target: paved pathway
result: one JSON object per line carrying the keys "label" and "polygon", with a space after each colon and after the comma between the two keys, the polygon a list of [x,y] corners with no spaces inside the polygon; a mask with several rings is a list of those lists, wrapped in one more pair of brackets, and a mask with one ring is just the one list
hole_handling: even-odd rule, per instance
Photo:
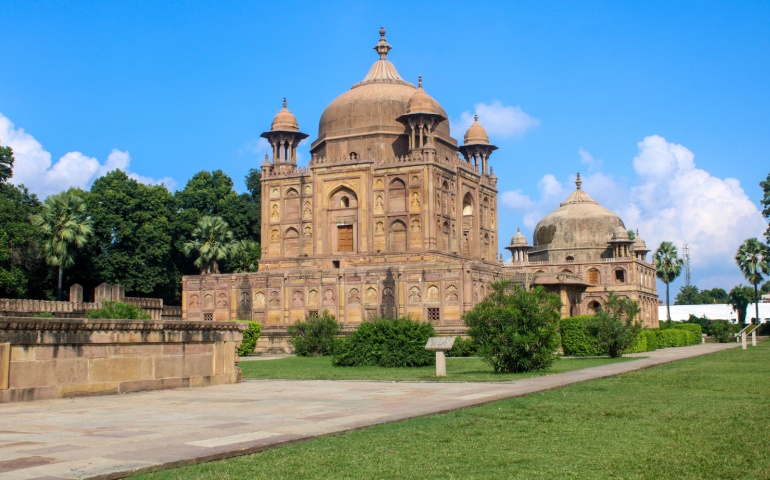
{"label": "paved pathway", "polygon": [[459,408],[555,388],[582,381],[619,374],[681,359],[710,353],[738,346],[731,343],[665,349],[644,354],[648,358],[541,377],[529,378],[507,383],[444,383],[340,381],[274,381],[248,380],[241,384],[84,398],[51,400],[0,405],[0,479],[120,478],[137,471],[228,457],[317,436]]}

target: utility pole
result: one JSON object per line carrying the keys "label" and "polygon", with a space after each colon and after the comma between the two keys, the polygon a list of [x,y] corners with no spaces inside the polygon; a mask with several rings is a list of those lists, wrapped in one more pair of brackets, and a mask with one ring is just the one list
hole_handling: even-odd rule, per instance
{"label": "utility pole", "polygon": [[691,280],[690,257],[690,252],[689,245],[686,240],[683,245],[684,268],[685,278],[685,285],[690,287]]}

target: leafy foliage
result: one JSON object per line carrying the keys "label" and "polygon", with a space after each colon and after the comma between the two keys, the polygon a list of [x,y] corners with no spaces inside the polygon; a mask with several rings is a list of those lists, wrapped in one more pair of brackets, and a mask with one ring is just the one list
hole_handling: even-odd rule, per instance
{"label": "leafy foliage", "polygon": [[699,290],[697,286],[692,285],[688,286],[683,284],[675,298],[675,305],[691,305],[714,304],[726,304],[728,300],[728,294],[724,289],[719,288]]}
{"label": "leafy foliage", "polygon": [[193,239],[183,244],[183,252],[187,255],[195,254],[197,257],[193,264],[200,269],[200,275],[219,274],[219,262],[227,259],[237,244],[233,240],[233,234],[229,229],[229,225],[221,217],[209,216],[203,216],[192,234]]}
{"label": "leafy foliage", "polygon": [[288,327],[287,331],[291,337],[290,342],[293,346],[297,356],[305,357],[310,356],[326,356],[334,354],[335,345],[342,330],[342,325],[336,321],[335,316],[324,310],[320,317],[317,315],[309,315],[306,319]]}
{"label": "leafy foliage", "polygon": [[723,320],[715,320],[710,322],[709,327],[709,335],[713,336],[718,343],[727,343],[733,340],[733,333],[730,322]]}
{"label": "leafy foliage", "polygon": [[58,268],[58,300],[62,300],[62,289],[63,271],[75,264],[74,249],[83,247],[89,239],[93,232],[91,220],[86,213],[87,207],[82,198],[76,194],[67,191],[47,197],[39,213],[31,217],[32,224],[40,231],[43,242],[43,253],[46,263]]}
{"label": "leafy foliage", "polygon": [[236,322],[247,323],[249,327],[243,331],[243,338],[241,344],[238,349],[238,356],[244,356],[251,355],[254,351],[256,347],[258,339],[261,333],[261,327],[259,322],[248,320],[235,320]]}
{"label": "leafy foliage", "polygon": [[560,330],[563,353],[568,356],[596,356],[606,354],[596,337],[592,336],[588,328],[588,324],[593,321],[594,315],[583,315],[565,318],[560,321]]}
{"label": "leafy foliage", "polygon": [[435,335],[433,324],[414,321],[407,317],[388,319],[375,317],[362,323],[343,342],[339,343],[334,355],[333,362],[334,366],[368,366],[391,367],[409,367],[431,365],[435,363],[435,352],[427,351],[424,347],[430,337]]}
{"label": "leafy foliage", "polygon": [[740,285],[733,288],[729,293],[729,303],[737,313],[738,317],[738,324],[745,324],[748,304],[754,301],[754,293],[751,288],[747,286]]}
{"label": "leafy foliage", "polygon": [[228,269],[236,273],[244,273],[257,271],[258,265],[258,261],[261,255],[261,247],[259,243],[251,240],[241,240],[235,242],[232,247],[228,261],[227,260]]}
{"label": "leafy foliage", "polygon": [[[770,173],[769,173],[766,180],[763,181],[759,184],[763,191],[763,197],[761,201],[763,208],[762,214],[768,221],[770,224]],[[767,243],[770,244],[770,225],[765,233]]]}
{"label": "leafy foliage", "polygon": [[554,354],[559,342],[558,327],[561,303],[558,296],[546,293],[541,286],[527,292],[505,281],[492,284],[492,292],[471,310],[463,315],[464,322],[469,327],[468,334],[478,346],[478,354],[498,372],[508,373],[547,369],[551,366],[555,358]]}
{"label": "leafy foliage", "polygon": [[87,310],[87,318],[98,319],[143,319],[148,320],[152,317],[146,311],[134,305],[120,302],[106,301],[103,304],[102,308]]}
{"label": "leafy foliage", "polygon": [[177,205],[171,193],[162,185],[146,185],[136,181],[120,170],[114,170],[96,180],[85,197],[88,205],[88,212],[93,221],[94,238],[81,257],[83,266],[72,280],[86,287],[92,288],[103,282],[123,285],[129,295],[162,297],[166,302],[173,304],[179,301],[179,288],[181,274],[177,265],[174,247],[174,238],[180,234],[177,218]]}
{"label": "leafy foliage", "polygon": [[588,324],[588,330],[612,359],[622,356],[623,352],[633,344],[642,328],[641,323],[635,321],[636,317],[640,311],[638,304],[629,298],[622,297],[610,292],[607,299],[600,310]]}
{"label": "leafy foliage", "polygon": [[735,260],[737,264],[744,276],[754,287],[755,317],[755,323],[760,321],[758,305],[759,294],[758,291],[758,286],[762,281],[765,275],[770,275],[770,248],[760,242],[755,238],[751,238],[745,240],[736,253]]}
{"label": "leafy foliage", "polygon": [[636,353],[653,351],[660,347],[658,347],[658,329],[643,329],[637,336],[635,342],[623,353]]}
{"label": "leafy foliage", "polygon": [[469,357],[476,356],[478,352],[477,346],[472,338],[462,338],[464,337],[456,337],[452,348],[446,352],[446,357]]}
{"label": "leafy foliage", "polygon": [[657,277],[666,284],[666,294],[667,320],[671,319],[670,311],[669,290],[669,284],[679,276],[683,267],[683,260],[679,258],[676,246],[671,242],[667,241],[663,241],[653,255],[653,261],[655,268]]}
{"label": "leafy foliage", "polygon": [[12,175],[14,160],[13,151],[11,147],[7,146],[4,147],[0,144],[0,183],[5,183]]}

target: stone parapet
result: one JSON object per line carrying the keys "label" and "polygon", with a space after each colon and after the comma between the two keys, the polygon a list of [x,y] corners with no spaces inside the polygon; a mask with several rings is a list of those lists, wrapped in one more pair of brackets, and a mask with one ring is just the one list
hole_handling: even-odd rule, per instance
{"label": "stone parapet", "polygon": [[237,348],[241,341],[245,324],[219,322],[213,323],[172,321],[108,320],[7,317],[0,317],[0,403],[18,401],[131,392],[169,388],[190,387],[240,382]]}

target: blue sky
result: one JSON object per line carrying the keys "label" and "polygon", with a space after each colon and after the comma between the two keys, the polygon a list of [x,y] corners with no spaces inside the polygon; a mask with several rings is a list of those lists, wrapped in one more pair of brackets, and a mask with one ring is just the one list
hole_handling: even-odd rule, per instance
{"label": "blue sky", "polygon": [[[284,97],[311,141],[317,136],[317,120],[328,103],[363,77],[377,57],[373,49],[382,25],[393,48],[388,57],[406,80],[413,82],[422,74],[426,91],[442,104],[450,117],[453,137],[460,139],[475,112],[498,148],[490,162],[500,179],[500,245],[506,245],[519,226],[530,239],[536,222],[567,197],[580,170],[586,192],[618,214],[654,248],[662,240],[691,243],[693,282],[701,288],[730,287],[743,281],[731,258],[742,239],[760,235],[766,226],[759,212],[760,182],[770,173],[770,1],[688,2],[397,2],[43,2],[6,0],[3,4],[0,140],[18,152],[15,181],[24,183],[43,197],[74,184],[87,188],[99,174],[120,167],[144,182],[162,181],[175,190],[201,169],[224,169],[242,192],[247,169],[260,166],[265,151],[258,134],[267,130]],[[307,144],[299,163],[307,163]]]}

